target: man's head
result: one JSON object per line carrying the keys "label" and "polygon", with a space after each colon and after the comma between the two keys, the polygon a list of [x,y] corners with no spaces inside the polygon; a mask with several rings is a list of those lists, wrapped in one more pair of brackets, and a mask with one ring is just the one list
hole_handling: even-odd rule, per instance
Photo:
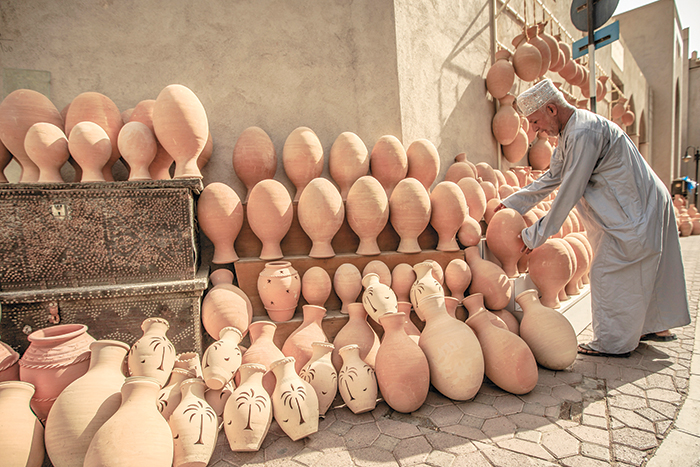
{"label": "man's head", "polygon": [[575,110],[575,108],[566,102],[563,96],[549,79],[545,79],[529,89],[520,94],[517,99],[517,106],[521,113],[526,116],[532,128],[536,132],[542,130],[546,131],[548,135],[554,136],[559,134]]}

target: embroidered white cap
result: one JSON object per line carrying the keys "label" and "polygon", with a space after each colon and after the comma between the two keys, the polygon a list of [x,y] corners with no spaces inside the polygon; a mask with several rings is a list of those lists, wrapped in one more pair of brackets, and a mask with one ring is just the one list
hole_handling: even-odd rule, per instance
{"label": "embroidered white cap", "polygon": [[550,79],[544,79],[520,94],[517,98],[516,102],[518,110],[525,116],[528,116],[535,112],[557,95],[559,92]]}

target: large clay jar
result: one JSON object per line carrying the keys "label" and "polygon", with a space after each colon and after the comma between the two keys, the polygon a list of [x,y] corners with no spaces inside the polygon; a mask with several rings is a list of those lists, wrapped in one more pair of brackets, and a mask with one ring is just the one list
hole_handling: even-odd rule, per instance
{"label": "large clay jar", "polygon": [[333,341],[334,347],[331,358],[336,371],[339,371],[342,366],[342,359],[339,353],[340,348],[352,344],[358,345],[361,358],[374,369],[377,351],[380,345],[380,341],[376,333],[367,321],[367,311],[362,303],[351,303],[348,307],[348,321],[337,333]]}
{"label": "large clay jar", "polygon": [[154,402],[160,389],[160,383],[156,379],[145,376],[128,377],[121,390],[121,404],[117,412],[98,429],[89,446],[83,467],[171,467],[173,462],[173,436],[168,423],[159,412]]}
{"label": "large clay jar", "polygon": [[241,332],[236,327],[225,327],[220,331],[219,340],[210,345],[206,350],[202,358],[202,369],[203,377],[207,387],[216,390],[220,390],[231,380],[241,364],[242,360],[242,355],[239,344],[243,337]]}
{"label": "large clay jar", "polygon": [[541,39],[546,43],[549,48],[550,52],[550,63],[548,69],[551,71],[558,71],[563,65],[563,63],[559,64],[563,58],[563,55],[560,49],[559,49],[557,40],[551,35],[546,33],[545,28],[547,23],[541,22],[543,23],[538,23],[538,34]]}
{"label": "large clay jar", "polygon": [[312,345],[313,352],[311,358],[302,369],[299,374],[301,378],[308,382],[314,389],[318,398],[319,408],[319,415],[323,416],[330,407],[337,393],[338,385],[337,372],[331,360],[331,356],[334,349],[334,345],[326,342],[313,342]]}
{"label": "large clay jar", "polygon": [[515,73],[514,67],[509,61],[511,54],[507,49],[502,49],[495,53],[495,62],[488,70],[486,78],[486,87],[490,94],[496,99],[502,99],[511,89],[514,83]]}
{"label": "large clay jar", "polygon": [[450,261],[445,269],[445,284],[450,291],[451,296],[461,301],[464,297],[465,292],[471,282],[472,274],[468,264],[462,259],[457,258]]}
{"label": "large clay jar", "polygon": [[362,277],[361,273],[357,267],[350,263],[343,263],[335,271],[333,279],[333,287],[336,294],[342,302],[340,313],[348,314],[348,306],[356,301],[362,290]]}
{"label": "large clay jar", "polygon": [[359,346],[353,344],[349,344],[339,349],[339,353],[343,360],[343,364],[338,374],[338,386],[342,399],[353,413],[358,414],[373,410],[376,406],[376,402],[378,390],[377,382],[375,372],[373,368],[360,358]]}
{"label": "large clay jar", "polygon": [[232,452],[254,452],[259,450],[269,429],[272,419],[272,405],[270,396],[262,384],[262,379],[267,370],[264,365],[249,363],[241,366],[239,370],[241,374],[241,383],[233,392],[226,403],[223,416],[224,420],[224,430]]}
{"label": "large clay jar", "polygon": [[301,370],[311,358],[313,353],[312,342],[329,342],[322,327],[322,321],[326,314],[326,308],[314,305],[305,305],[302,307],[303,317],[303,321],[288,337],[285,341],[281,349],[283,354],[287,357],[294,357],[295,361],[295,370],[298,375]]}
{"label": "large clay jar", "polygon": [[501,310],[489,311],[494,315],[500,319],[500,321],[504,323],[509,331],[517,335],[521,334],[519,331],[520,326],[519,322],[511,312],[505,309]]}
{"label": "large clay jar", "polygon": [[237,140],[233,150],[232,162],[235,173],[247,189],[246,196],[246,202],[253,187],[260,181],[273,178],[277,168],[277,157],[274,145],[269,136],[263,129],[256,126],[251,126],[242,131]]}
{"label": "large clay jar", "polygon": [[386,135],[379,138],[372,149],[370,157],[370,173],[379,181],[386,191],[388,197],[391,197],[392,192],[398,183],[406,177],[408,169],[408,160],[405,149],[399,140],[394,136],[390,135]]}
{"label": "large clay jar", "polygon": [[529,143],[527,135],[522,126],[518,131],[516,136],[512,143],[509,144],[502,147],[503,154],[507,161],[513,164],[521,160],[527,152]]}
{"label": "large clay jar", "polygon": [[96,340],[87,333],[87,326],[79,324],[67,324],[53,326],[35,331],[27,336],[30,344],[19,361],[19,375],[21,380],[34,384],[35,390],[31,403],[32,409],[40,420],[45,420],[58,395],[71,383],[86,373],[90,364],[90,344]]}
{"label": "large clay jar", "polygon": [[406,152],[408,163],[407,177],[415,178],[421,182],[428,192],[440,171],[440,157],[436,148],[432,142],[426,139],[419,139],[410,144]]}
{"label": "large clay jar", "polygon": [[537,363],[530,349],[523,339],[505,329],[495,326],[492,322],[487,311],[483,306],[483,296],[479,294],[473,294],[465,299],[465,305],[469,310],[469,317],[466,322],[475,332],[483,351],[485,375],[495,384],[503,390],[516,394],[525,394],[531,391],[536,386],[538,379],[538,372]]}
{"label": "large clay jar", "polygon": [[229,283],[216,284],[209,290],[202,301],[201,309],[202,319],[202,324],[209,335],[214,339],[218,339],[221,331],[224,327],[231,326],[239,330],[244,337],[252,320],[253,312],[252,304],[246,293],[239,288]]}
{"label": "large clay jar", "polygon": [[519,237],[526,224],[523,218],[515,209],[506,208],[500,210],[494,214],[489,223],[486,232],[486,240],[489,249],[500,262],[504,271],[508,277],[517,277],[518,273],[518,262],[523,254],[523,250],[524,243]]}
{"label": "large clay jar", "polygon": [[273,179],[265,179],[256,184],[248,195],[246,214],[250,228],[262,243],[260,259],[267,260],[281,259],[283,255],[280,245],[281,241],[290,229],[294,217],[292,200],[286,188],[280,182]]}
{"label": "large clay jar", "polygon": [[416,279],[416,276],[412,266],[407,263],[399,263],[391,270],[391,288],[395,293],[399,302],[410,302],[410,290]]}
{"label": "large clay jar", "polygon": [[130,376],[148,376],[157,380],[161,387],[165,386],[175,364],[176,352],[172,342],[165,336],[170,324],[165,319],[153,317],[145,319],[141,326],[143,333],[142,337],[132,346],[128,354],[127,361]]}
{"label": "large clay jar", "polygon": [[90,442],[96,432],[117,410],[121,403],[121,388],[126,380],[122,370],[124,360],[129,349],[128,345],[122,342],[110,340],[100,340],[90,343],[91,354],[90,367],[87,373],[74,381],[63,390],[52,407],[46,422],[45,433],[45,443],[48,456],[55,467],[82,467]]}
{"label": "large clay jar", "polygon": [[384,329],[384,336],[378,351],[375,368],[378,387],[386,403],[394,410],[404,413],[410,413],[419,409],[426,400],[430,384],[430,371],[428,361],[418,344],[407,335],[404,328],[406,317],[404,313],[399,312],[382,316],[380,322]]}
{"label": "large clay jar", "polygon": [[474,178],[465,177],[457,182],[465,197],[468,208],[468,215],[478,223],[482,220],[486,209],[487,201],[481,184]]}
{"label": "large clay jar", "polygon": [[19,363],[20,355],[6,343],[0,342],[0,382],[5,381],[19,381]]}
{"label": "large clay jar", "polygon": [[335,186],[328,180],[320,177],[309,181],[299,199],[297,216],[301,227],[312,241],[312,247],[308,255],[313,258],[327,258],[335,256],[331,241],[342,225],[345,215],[345,208],[340,194]]}
{"label": "large clay jar", "polygon": [[589,281],[590,266],[592,265],[593,257],[593,250],[591,246],[587,236],[583,230],[578,232],[573,232],[569,235],[576,238],[581,241],[586,249],[588,254],[588,258],[589,270],[586,271],[581,278],[581,282],[588,285]]}
{"label": "large clay jar", "polygon": [[457,183],[444,181],[438,184],[433,190],[430,195],[431,205],[431,218],[430,222],[438,235],[438,243],[436,247],[437,251],[459,251],[460,249],[456,237],[457,233],[468,215],[468,209],[464,195]]}
{"label": "large clay jar", "polygon": [[330,276],[326,270],[318,266],[312,266],[303,274],[301,282],[301,291],[302,295],[308,304],[315,305],[323,307],[330,295],[332,284]]}
{"label": "large clay jar", "polygon": [[271,320],[277,322],[286,321],[292,318],[296,310],[298,304],[301,288],[301,280],[297,271],[292,267],[291,262],[285,261],[274,261],[265,264],[264,269],[260,272],[257,283],[257,286],[260,298]]}
{"label": "large clay jar", "polygon": [[549,69],[551,61],[551,51],[548,45],[538,34],[538,26],[536,25],[528,28],[527,33],[529,39],[529,43],[535,46],[538,50],[542,59],[542,61],[538,76],[543,76]]}
{"label": "large clay jar", "polygon": [[271,371],[275,374],[276,380],[275,388],[271,398],[274,416],[280,427],[294,442],[318,431],[319,405],[314,388],[308,383],[299,377],[295,369],[294,357],[287,357],[276,361],[271,364]]}
{"label": "large clay jar", "polygon": [[530,148],[528,155],[528,160],[533,170],[545,170],[549,167],[551,158],[553,151],[552,147],[549,142],[547,134],[544,130],[537,133],[537,138]]}
{"label": "large clay jar", "polygon": [[460,244],[464,247],[477,246],[481,240],[482,234],[482,229],[481,224],[468,215],[463,224],[458,231],[457,236]]}
{"label": "large clay jar", "polygon": [[559,296],[559,291],[564,288],[570,279],[572,274],[572,262],[566,247],[556,239],[548,239],[545,243],[533,250],[529,255],[529,274],[532,281],[539,291],[541,295],[541,301],[543,305],[553,308],[560,307]]}
{"label": "large clay jar", "polygon": [[40,172],[38,182],[43,183],[59,183],[63,182],[60,172],[61,167],[69,160],[68,140],[62,129],[53,124],[45,122],[37,122],[28,129],[24,143],[24,148],[27,155],[38,168]]}
{"label": "large clay jar", "polygon": [[350,189],[355,182],[360,178],[368,174],[370,162],[368,149],[362,140],[354,132],[343,132],[336,139],[331,147],[329,159],[329,171],[332,178],[339,186],[342,199],[346,200]]}
{"label": "large clay jar", "polygon": [[44,447],[44,428],[30,408],[30,400],[34,392],[34,386],[30,383],[19,381],[5,381],[0,383],[0,450],[2,454],[2,465],[9,467],[38,467],[42,466],[45,454]]}
{"label": "large clay jar", "polygon": [[501,104],[492,121],[492,129],[495,139],[502,145],[509,145],[514,141],[520,129],[520,118],[513,106],[515,100],[515,96],[508,94],[499,100]]}
{"label": "large clay jar", "polygon": [[111,143],[107,133],[98,124],[88,121],[84,121],[76,124],[73,128],[69,136],[69,149],[72,157],[78,164],[82,171],[81,182],[94,182],[105,181],[104,173],[104,169],[109,160],[111,153]]}
{"label": "large clay jar", "polygon": [[389,286],[381,282],[378,274],[374,273],[369,273],[364,276],[362,281],[365,291],[363,292],[362,303],[368,315],[378,323],[381,316],[388,313],[393,313],[397,312],[397,301],[396,295]]}
{"label": "large clay jar", "polygon": [[539,364],[551,370],[563,370],[571,365],[575,361],[577,353],[577,336],[569,320],[560,313],[552,308],[542,305],[538,297],[538,292],[533,289],[529,289],[516,296],[516,301],[522,309],[523,315],[520,325],[520,336],[527,343]]}
{"label": "large clay jar", "polygon": [[181,383],[180,388],[182,396],[181,402],[168,420],[174,441],[173,467],[205,467],[209,462],[216,446],[219,425],[217,419],[217,415],[214,410],[205,399],[206,384],[199,378],[190,378]]}
{"label": "large clay jar", "polygon": [[421,333],[421,332],[415,325],[412,320],[410,316],[411,316],[412,304],[409,302],[398,302],[398,313],[404,313],[405,317],[404,322],[404,330],[410,339],[411,338],[418,345]]}
{"label": "large clay jar", "polygon": [[117,141],[119,152],[128,165],[129,169],[129,180],[151,180],[149,168],[157,153],[157,142],[153,131],[147,125],[135,121],[126,123],[119,132]]}
{"label": "large clay jar", "polygon": [[154,131],[158,140],[175,161],[175,169],[174,178],[203,178],[197,164],[197,158],[203,150],[209,137],[209,126],[206,112],[202,104],[195,94],[187,87],[177,84],[173,84],[165,87],[157,97],[153,112],[153,121]]}
{"label": "large clay jar", "polygon": [[495,264],[481,258],[478,247],[470,247],[465,250],[465,259],[472,272],[472,280],[469,288],[470,294],[479,293],[483,294],[486,307],[492,310],[499,310],[504,308],[509,304],[511,296],[511,285],[507,275],[502,268]]}
{"label": "large clay jar", "polygon": [[118,145],[118,135],[124,123],[121,117],[121,113],[116,105],[109,97],[97,92],[84,92],[75,97],[71,102],[65,117],[65,133],[69,138],[75,126],[81,122],[92,122],[100,126],[105,132],[111,142],[110,156],[103,169],[103,176],[104,180],[110,181],[114,180],[112,173],[112,167],[120,157]]}
{"label": "large clay jar", "polygon": [[570,280],[565,287],[565,292],[569,295],[575,295],[580,294],[580,289],[579,284],[582,284],[582,277],[587,273],[590,266],[588,252],[585,246],[581,240],[569,234],[562,237],[569,245],[573,249],[575,257],[576,268]]}
{"label": "large clay jar", "polygon": [[415,281],[411,287],[409,297],[417,316],[424,322],[425,318],[420,308],[419,299],[420,295],[425,295],[436,294],[444,296],[444,290],[441,282],[435,275],[433,266],[434,264],[431,260],[427,260],[413,266],[416,277]]}
{"label": "large clay jar", "polygon": [[181,400],[180,384],[185,380],[196,376],[193,372],[180,368],[174,368],[171,374],[171,376],[166,386],[159,391],[157,399],[157,406],[159,411],[166,420],[168,420],[175,409],[179,404]]}
{"label": "large clay jar", "polygon": [[389,205],[390,221],[400,240],[397,250],[400,253],[419,253],[421,248],[418,242],[418,236],[427,228],[431,218],[431,198],[425,188],[418,180],[411,178],[405,178],[396,185],[389,199]]}
{"label": "large clay jar", "polygon": [[517,76],[524,81],[528,82],[532,82],[539,76],[543,61],[542,56],[539,51],[535,46],[528,42],[528,37],[524,34],[520,34],[513,39],[512,44],[516,49],[513,55],[512,60],[514,69]]}
{"label": "large clay jar", "polygon": [[[149,167],[150,178],[154,180],[166,180],[171,179],[169,170],[174,161],[170,155],[156,139],[157,147],[156,154]],[[129,122],[139,122],[145,124],[155,134],[153,126],[153,110],[155,106],[155,99],[147,99],[139,102],[134,109],[129,118]]]}
{"label": "large clay jar", "polygon": [[361,176],[352,186],[347,194],[346,211],[347,220],[352,230],[356,233],[360,240],[356,253],[360,255],[379,255],[380,251],[377,241],[377,237],[385,227],[389,218],[389,202],[386,192],[378,180],[371,176]]}
{"label": "large clay jar", "polygon": [[[284,355],[274,342],[274,336],[277,327],[275,323],[267,321],[256,321],[251,324],[249,331],[251,346],[243,353],[242,364],[253,363],[264,365],[267,371],[269,370],[272,362],[284,358]],[[275,375],[268,371],[263,377],[263,385],[268,394],[272,395],[275,385]]]}
{"label": "large clay jar", "polygon": [[242,227],[244,216],[242,203],[236,192],[224,183],[215,182],[206,186],[200,195],[197,205],[198,219],[201,229],[214,246],[214,251],[212,263],[217,264],[224,264],[233,262],[239,259],[234,247],[234,242]]}
{"label": "large clay jar", "polygon": [[323,148],[317,135],[309,127],[298,127],[290,133],[285,141],[283,149],[283,164],[285,173],[296,189],[294,201],[300,201],[302,192],[309,182],[316,178],[320,177],[323,170],[324,161],[323,158]]}
{"label": "large clay jar", "polygon": [[0,105],[0,139],[5,147],[15,158],[22,168],[20,182],[37,182],[40,174],[39,168],[31,161],[24,148],[25,137],[30,127],[38,122],[48,122],[63,130],[64,127],[61,115],[49,98],[36,91],[28,89],[18,89],[7,95]]}

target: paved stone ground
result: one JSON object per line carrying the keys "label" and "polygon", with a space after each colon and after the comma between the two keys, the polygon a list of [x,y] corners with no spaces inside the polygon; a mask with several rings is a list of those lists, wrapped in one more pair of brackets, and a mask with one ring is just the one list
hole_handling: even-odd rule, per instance
{"label": "paved stone ground", "polygon": [[[691,310],[692,324],[674,331],[680,339],[667,343],[642,343],[629,359],[592,357],[580,355],[568,370],[555,372],[540,368],[538,386],[530,393],[521,397],[507,393],[486,381],[473,401],[455,402],[432,390],[425,404],[416,412],[409,415],[395,412],[382,402],[370,413],[356,415],[344,407],[333,408],[321,422],[317,433],[296,442],[291,441],[274,422],[261,450],[255,453],[234,453],[229,448],[225,435],[221,432],[218,446],[210,463],[214,467],[246,466],[369,467],[382,466],[487,467],[565,466],[570,467],[643,466],[653,457],[661,443],[675,428],[674,423],[688,394],[695,337],[695,324],[700,293],[700,237],[681,238]],[[686,455],[677,463],[656,462],[659,465],[698,465],[699,458]],[[579,334],[579,342],[589,342],[592,332],[590,327]],[[700,433],[685,433],[700,447]],[[700,419],[700,401],[690,416],[694,420]],[[673,449],[682,451],[689,441],[683,441]],[[690,426],[700,426],[696,420]]]}

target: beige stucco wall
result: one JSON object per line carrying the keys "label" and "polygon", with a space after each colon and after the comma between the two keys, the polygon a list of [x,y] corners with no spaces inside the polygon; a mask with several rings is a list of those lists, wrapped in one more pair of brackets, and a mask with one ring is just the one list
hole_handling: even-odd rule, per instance
{"label": "beige stucco wall", "polygon": [[[700,61],[696,56],[688,60],[688,91],[687,134],[686,147],[682,148],[683,154],[685,154],[685,150],[690,146],[689,153],[693,157],[696,150],[700,151]],[[684,168],[683,175],[689,176],[693,180],[698,180],[698,175],[696,172],[696,165],[694,157],[684,164]],[[693,202],[695,202],[695,195],[693,192]]]}

